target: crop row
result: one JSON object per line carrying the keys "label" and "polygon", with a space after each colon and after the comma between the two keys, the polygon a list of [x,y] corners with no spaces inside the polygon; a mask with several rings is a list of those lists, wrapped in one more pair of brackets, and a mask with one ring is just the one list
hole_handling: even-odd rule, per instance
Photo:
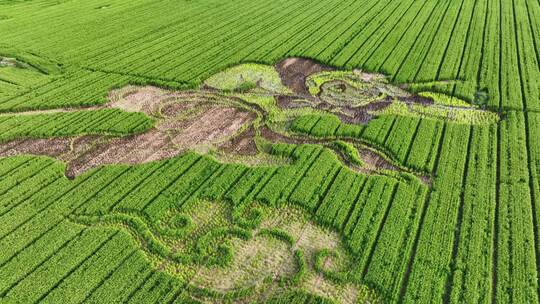
{"label": "crop row", "polygon": [[[196,20],[189,23],[193,30],[186,31],[179,31],[176,25],[162,28],[143,36],[136,36],[128,42],[118,46],[121,49],[112,49],[97,56],[90,55],[91,65],[100,69],[111,70],[118,70],[118,66],[130,73],[136,73],[137,66],[139,62],[148,60],[149,56],[153,58],[150,62],[157,64],[164,61],[163,58],[176,49],[178,45],[182,44],[187,48],[180,53],[175,53],[178,59],[189,58],[189,51],[195,50],[206,41],[197,38],[194,30],[198,30],[198,34],[208,37],[217,37],[234,24],[241,20],[254,10],[263,6],[259,3],[245,9],[243,13],[238,14],[237,5],[225,4],[227,7],[219,7],[219,10],[210,10],[202,14],[202,18]],[[208,26],[210,22],[208,18],[212,18],[213,26]],[[116,55],[119,51],[122,55],[119,57]]]}
{"label": "crop row", "polygon": [[435,121],[403,116],[385,115],[373,120],[366,126],[342,123],[338,118],[332,115],[306,115],[295,120],[290,128],[294,131],[317,137],[344,138],[351,138],[361,140],[384,150],[398,162],[415,170],[429,172],[433,170],[436,154],[436,148],[439,143],[444,123]]}
{"label": "crop row", "polygon": [[535,230],[534,223],[536,216],[534,212],[535,202],[532,201],[528,165],[529,160],[527,148],[527,138],[524,115],[522,113],[510,112],[507,120],[500,125],[499,136],[499,157],[498,161],[499,173],[497,184],[498,188],[498,201],[496,213],[495,259],[495,296],[502,301],[531,302],[538,302],[537,264],[535,263],[537,246],[535,242]]}
{"label": "crop row", "polygon": [[[11,244],[6,252],[6,261],[16,261],[26,249],[40,245],[73,209],[85,214],[104,214],[112,210],[132,210],[146,214],[151,221],[159,218],[165,209],[178,207],[187,199],[203,198],[226,199],[239,206],[248,201],[257,200],[274,203],[289,202],[302,205],[313,211],[321,224],[342,230],[351,249],[356,252],[358,259],[353,273],[358,280],[365,279],[376,284],[383,260],[391,264],[392,269],[402,274],[406,271],[407,263],[403,257],[411,254],[426,190],[418,184],[406,184],[387,177],[359,175],[340,165],[335,155],[331,151],[317,146],[305,145],[297,146],[281,144],[275,145],[272,153],[290,157],[293,161],[292,165],[276,168],[250,168],[240,165],[220,165],[211,159],[190,153],[169,160],[132,167],[120,166],[107,167],[83,176],[72,182],[60,179],[55,188],[51,186],[48,196],[37,196],[26,203],[14,207],[2,218],[8,221],[2,242]],[[396,298],[403,276],[392,277],[389,270],[380,277],[392,284],[389,294]],[[70,290],[69,284],[59,289],[53,288],[48,295],[52,296],[63,290]],[[31,211],[31,202],[46,201],[39,209]],[[99,290],[96,284],[107,286],[106,280],[92,283],[91,290]],[[386,246],[387,242],[403,245],[392,249]],[[22,274],[34,273],[32,269],[24,268]],[[99,276],[116,277],[108,271]],[[451,146],[462,147],[462,144],[452,142]],[[20,239],[21,231],[26,231],[25,237]],[[399,126],[392,119],[389,124]],[[92,298],[90,291],[84,297]],[[122,266],[119,259],[114,265]],[[153,211],[154,204],[161,207]],[[28,267],[41,262],[36,261]]]}
{"label": "crop row", "polygon": [[[239,33],[232,39],[225,44],[219,45],[205,56],[200,56],[198,61],[192,60],[184,67],[193,69],[199,66],[207,66],[199,73],[195,73],[190,79],[193,81],[201,81],[211,75],[210,73],[220,70],[219,66],[222,66],[224,61],[230,58],[235,61],[239,61],[250,54],[251,51],[266,47],[283,39],[284,32],[290,28],[300,30],[311,22],[318,22],[317,17],[328,11],[332,12],[338,8],[331,3],[320,2],[309,6],[303,10],[295,10],[293,6],[286,7],[286,11],[268,18],[262,18],[266,21],[272,21],[273,17],[278,17],[273,23],[267,24],[260,22],[249,30]],[[237,48],[242,45],[234,54],[227,55],[222,52],[223,47],[228,48]],[[249,41],[248,37],[260,37],[260,39],[253,41]],[[288,27],[283,27],[284,23],[288,23]],[[287,22],[289,18],[294,21]],[[265,62],[269,59],[265,57]]]}
{"label": "crop row", "polygon": [[396,192],[392,204],[378,237],[377,242],[371,250],[372,255],[369,260],[369,264],[366,264],[362,274],[363,281],[371,286],[375,286],[376,290],[380,290],[382,296],[392,302],[399,301],[402,283],[405,279],[408,265],[408,260],[413,253],[415,241],[415,237],[420,229],[421,216],[426,204],[427,192],[427,188],[419,184],[411,186],[402,184],[398,184]]}
{"label": "crop row", "polygon": [[[463,177],[466,170],[467,157],[469,144],[470,130],[468,126],[448,124],[443,135],[441,148],[436,165],[435,178],[432,187],[425,216],[420,228],[418,244],[415,249],[411,275],[406,283],[406,290],[403,301],[408,302],[424,302],[443,301],[446,293],[446,283],[452,267],[451,262],[453,256],[455,232],[460,226],[462,199],[460,194],[463,183]],[[430,289],[422,288],[426,284],[430,285]]]}
{"label": "crop row", "polygon": [[61,113],[22,115],[12,115],[8,117],[0,123],[0,142],[6,142],[14,139],[37,138],[61,137],[92,134],[93,135],[126,135],[145,131],[153,126],[153,120],[141,113],[130,113],[115,109],[103,109],[101,110],[81,111]]}
{"label": "crop row", "polygon": [[[310,204],[322,224],[342,229],[348,224],[355,235],[370,235],[370,249],[374,244],[386,213],[379,210],[376,214],[379,224],[372,227],[360,218],[370,218],[367,210],[375,211],[376,203],[370,204],[368,197],[361,199],[360,190],[366,196],[372,189],[362,187],[366,181],[372,179],[357,174],[341,166],[334,153],[320,147],[305,145],[296,147],[288,145],[277,145],[273,153],[288,153],[295,161],[294,166],[287,166],[280,170],[273,168],[248,168],[237,165],[220,165],[208,158],[190,154],[164,161],[133,167],[119,166],[107,167],[82,176],[73,181],[62,179],[55,181],[44,191],[39,191],[27,201],[12,208],[2,217],[11,223],[5,226],[1,243],[10,244],[9,250],[3,252],[5,264],[14,267],[19,261],[32,258],[25,253],[47,245],[49,249],[42,249],[41,256],[20,269],[21,275],[6,283],[8,291],[14,289],[40,269],[41,265],[57,255],[56,250],[64,245],[73,234],[55,232],[65,226],[65,217],[75,210],[84,214],[104,214],[113,208],[117,210],[129,209],[144,213],[151,219],[159,217],[162,211],[155,213],[146,208],[159,200],[170,208],[178,207],[186,197],[205,197],[206,190],[201,184],[224,189],[219,199],[226,199],[241,205],[243,201],[258,200],[280,202],[288,200],[302,204],[304,200],[295,197],[295,193],[303,193],[310,198]],[[80,295],[85,298],[93,298],[91,294],[102,285],[107,285],[103,277],[115,277],[110,270],[97,268],[92,270],[102,273],[87,285],[89,291]],[[65,283],[53,286],[40,296],[44,299],[66,295],[75,281],[64,279]],[[266,197],[274,180],[288,180],[276,200]],[[121,267],[123,259],[130,259],[129,252],[121,250],[123,258],[115,259],[117,267]],[[312,187],[315,174],[319,174],[323,187]],[[43,202],[40,208],[29,212],[33,202]],[[69,274],[68,278],[89,273],[81,270]],[[47,240],[54,235],[62,235],[66,239]],[[358,248],[366,253],[366,260],[370,255],[368,249]],[[321,170],[323,162],[327,164],[327,170]],[[43,174],[50,175],[46,170],[37,170]],[[342,183],[348,183],[348,190],[342,187]],[[363,204],[369,204],[372,208],[364,209]],[[359,233],[368,228],[371,233]],[[25,230],[25,236],[21,238],[21,232]],[[10,298],[12,291],[5,293]],[[374,185],[380,182],[372,181]],[[377,177],[384,180],[389,178]]]}
{"label": "crop row", "polygon": [[130,79],[127,77],[120,77],[117,75],[86,71],[71,71],[61,76],[57,79],[37,88],[33,88],[24,94],[1,103],[0,106],[0,111],[5,112],[17,112],[31,110],[91,106],[105,103],[108,89],[126,84]]}
{"label": "crop row", "polygon": [[[266,44],[262,47],[266,52],[255,50],[246,56],[245,59],[252,58],[258,61],[274,61],[286,56],[288,57],[297,54],[304,54],[310,46],[318,44],[320,40],[328,37],[334,40],[333,30],[340,25],[349,21],[357,8],[356,5],[360,4],[356,2],[348,2],[343,7],[335,6],[329,10],[323,11],[321,15],[314,15],[315,20],[303,20],[297,27],[286,28],[282,34],[289,38],[276,48],[273,44]],[[250,57],[254,53],[258,55],[255,57]],[[314,35],[319,39],[312,39]]]}
{"label": "crop row", "polygon": [[540,115],[536,113],[530,113],[526,115],[527,127],[529,164],[531,189],[531,195],[532,203],[531,207],[533,211],[533,220],[535,232],[536,258],[537,268],[537,272],[540,272],[540,255],[539,257],[540,249],[540,227],[539,223],[540,219],[540,201],[539,203],[540,195],[540,142],[533,139],[536,138],[540,135]]}
{"label": "crop row", "polygon": [[[155,61],[156,65],[145,65],[140,72],[146,75],[150,75],[155,77],[178,78],[184,80],[186,76],[185,71],[194,71],[194,70],[210,72],[215,71],[214,64],[222,61],[223,49],[245,43],[247,37],[260,34],[273,29],[283,23],[287,17],[299,16],[300,14],[296,9],[301,3],[295,3],[283,9],[279,3],[263,10],[263,15],[258,19],[253,19],[245,20],[246,15],[240,18],[231,17],[237,20],[244,20],[243,23],[218,27],[218,30],[211,33],[203,40],[195,40],[195,43],[186,45],[187,50],[180,48],[173,48],[171,52],[159,56],[159,60]],[[208,25],[193,28],[193,33],[206,29]],[[157,68],[160,62],[170,62],[171,64]],[[206,49],[204,56],[201,56],[200,49]],[[192,72],[188,77],[193,78],[197,76]],[[281,14],[274,14],[279,10],[281,10]],[[256,44],[252,43],[248,46],[253,46]],[[245,13],[250,12],[247,9]]]}
{"label": "crop row", "polygon": [[472,127],[471,134],[470,151],[468,156],[469,160],[464,179],[464,187],[462,195],[462,215],[458,238],[454,241],[456,246],[453,258],[453,271],[451,281],[452,288],[448,295],[452,302],[456,303],[470,300],[477,303],[485,303],[491,301],[493,264],[493,246],[496,197],[497,161],[497,129],[495,125],[488,127]]}
{"label": "crop row", "polygon": [[[441,56],[437,56],[442,51],[452,32],[448,30],[444,31],[440,29],[449,29],[454,27],[452,27],[463,1],[453,1],[447,3],[445,7],[443,3],[437,3],[444,6],[433,10],[433,17],[428,20],[420,31],[413,34],[418,36],[414,39],[410,38],[404,41],[415,41],[403,47],[399,44],[399,51],[406,56],[395,55],[387,57],[380,67],[381,71],[393,71],[394,79],[398,79],[402,82],[412,82],[416,81],[422,67],[426,67],[432,74],[427,80],[436,79],[435,74],[437,71],[438,66],[441,61]],[[438,40],[441,36],[446,38],[446,40]],[[405,51],[408,47],[409,51]]]}
{"label": "crop row", "polygon": [[[110,242],[112,238],[115,234],[108,231],[87,231],[74,241],[70,241],[68,244],[42,263],[32,272],[28,274],[14,286],[9,290],[6,291],[4,300],[31,303],[40,302],[55,289],[64,282],[74,282],[65,279],[76,270],[96,253],[105,246],[105,249],[100,252],[107,255],[106,250],[115,243],[119,245],[117,242]],[[40,281],[39,287],[33,282]]]}
{"label": "crop row", "polygon": [[[325,62],[387,71],[399,81],[466,80],[458,84],[441,84],[437,89],[474,99],[478,89],[488,91],[488,106],[521,109],[525,103],[529,109],[538,109],[537,94],[538,63],[537,28],[538,4],[521,0],[494,2],[485,0],[449,2],[431,0],[422,5],[416,2],[372,1],[336,3],[331,1],[308,6],[304,1],[267,3],[261,2],[223,3],[218,6],[209,6],[205,3],[191,3],[180,10],[167,10],[157,5],[142,5],[138,2],[117,4],[100,12],[99,16],[113,16],[104,28],[90,15],[81,16],[81,23],[92,29],[73,39],[74,30],[64,26],[63,18],[75,7],[67,4],[58,10],[30,14],[5,26],[7,41],[24,46],[51,29],[29,30],[32,18],[44,19],[57,31],[55,43],[41,42],[37,44],[42,51],[77,63],[103,70],[125,73],[158,79],[199,80],[208,74],[242,60],[275,60],[289,54],[318,58]],[[157,13],[162,17],[157,19],[148,17]],[[97,94],[97,86],[92,93],[86,96]],[[129,12],[118,17],[118,12]],[[521,94],[526,101],[521,102]],[[104,93],[100,90],[98,98]],[[238,6],[243,8],[239,13]]]}
{"label": "crop row", "polygon": [[337,53],[349,43],[364,27],[378,13],[385,10],[387,6],[393,2],[391,1],[366,1],[361,3],[363,7],[360,16],[356,16],[353,18],[349,18],[333,29],[330,33],[319,40],[308,49],[305,50],[304,54],[309,58],[319,58],[324,62],[328,62],[335,57]]}
{"label": "crop row", "polygon": [[375,34],[379,28],[388,20],[392,20],[389,22],[397,22],[399,12],[405,12],[412,3],[411,1],[401,2],[400,3],[391,1],[388,6],[385,6],[383,11],[376,11],[374,16],[370,16],[369,20],[362,28],[362,30],[349,40],[339,52],[335,54],[333,58],[331,58],[331,63],[337,66],[346,66],[352,58],[358,58],[358,53],[367,50],[363,47],[368,43],[371,37],[376,37]]}
{"label": "crop row", "polygon": [[[369,70],[375,70],[384,72],[388,71],[399,72],[399,68],[402,62],[411,55],[412,47],[418,43],[425,42],[419,38],[424,34],[435,32],[433,26],[428,26],[430,22],[437,22],[437,14],[443,14],[447,8],[441,1],[432,1],[421,5],[417,8],[413,6],[411,11],[406,13],[399,21],[391,31],[386,34],[380,43],[375,50],[393,50],[389,52],[373,51],[366,59],[362,59],[364,67]],[[387,64],[389,59],[395,62],[389,66]],[[406,53],[405,49],[411,50]],[[399,48],[394,47],[399,45]]]}

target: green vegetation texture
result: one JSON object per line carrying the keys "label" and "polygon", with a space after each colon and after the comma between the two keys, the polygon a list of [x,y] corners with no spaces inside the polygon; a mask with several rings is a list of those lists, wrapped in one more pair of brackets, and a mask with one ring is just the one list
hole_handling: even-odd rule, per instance
{"label": "green vegetation texture", "polygon": [[[289,165],[250,166],[220,163],[213,158],[190,152],[170,159],[136,166],[118,165],[100,167],[69,181],[64,175],[64,164],[45,157],[17,156],[0,158],[0,303],[195,303],[207,301],[234,302],[255,292],[248,287],[224,293],[192,283],[197,267],[219,267],[234,262],[234,241],[251,239],[268,207],[299,207],[318,225],[339,234],[346,248],[341,253],[320,251],[310,266],[302,251],[294,251],[295,272],[283,280],[267,303],[328,303],[332,301],[302,287],[314,272],[338,286],[355,285],[362,300],[374,297],[388,303],[538,303],[540,299],[540,107],[540,2],[523,0],[429,1],[399,0],[284,0],[268,1],[178,0],[53,0],[0,1],[0,142],[23,138],[88,134],[125,135],[150,129],[154,121],[143,115],[108,109],[26,115],[14,115],[23,111],[88,107],[105,104],[110,90],[130,84],[158,86],[173,89],[195,88],[219,72],[244,63],[258,66],[258,72],[224,85],[222,89],[243,94],[257,87],[259,76],[274,80],[258,84],[268,90],[285,90],[262,64],[271,65],[286,57],[307,57],[345,70],[360,69],[389,75],[388,81],[431,96],[439,106],[460,106],[465,111],[489,110],[485,115],[462,115],[403,106],[388,109],[366,125],[344,123],[335,115],[300,109],[268,112],[277,123],[293,118],[291,129],[298,134],[335,141],[346,153],[356,153],[350,146],[340,145],[338,140],[357,140],[382,150],[398,164],[432,176],[429,185],[416,179],[359,173],[346,168],[332,151],[320,145],[273,144],[267,153],[292,160]],[[195,226],[182,209],[198,201],[225,203],[231,217],[192,239],[186,248],[174,247],[170,238],[186,237]],[[350,255],[352,260],[343,270],[324,269],[324,259],[337,259]],[[292,240],[287,231],[266,231],[284,248]],[[256,102],[271,109],[276,106],[263,97],[253,97]]]}

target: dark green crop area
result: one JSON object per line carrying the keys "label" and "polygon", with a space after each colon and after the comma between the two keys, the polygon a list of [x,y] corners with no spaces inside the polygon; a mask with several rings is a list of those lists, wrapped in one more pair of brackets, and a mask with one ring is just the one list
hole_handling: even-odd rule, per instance
{"label": "dark green crop area", "polygon": [[[517,0],[0,0],[0,303],[540,303],[540,8],[540,1]],[[77,139],[98,138],[109,143],[146,134],[176,139],[175,128],[151,134],[173,116],[153,116],[122,102],[139,98],[135,89],[111,106],[108,102],[126,88],[160,87],[159,113],[168,113],[166,94],[189,91],[189,103],[211,98],[211,106],[190,108],[184,116],[199,115],[209,108],[217,113],[227,107],[248,112],[239,133],[252,131],[257,155],[266,161],[254,165],[243,157],[218,155],[213,146],[183,151],[146,162],[121,163],[88,145],[78,150]],[[307,78],[307,100],[294,99],[287,107],[278,106],[277,95],[291,95],[273,68],[281,59],[305,57],[340,71]],[[344,120],[343,111],[369,106],[374,101],[362,99],[368,90],[346,77],[385,74],[383,98],[392,105],[366,112],[374,117],[364,123]],[[66,177],[65,171],[76,155],[82,159],[108,159],[79,175]],[[407,91],[407,100],[431,95],[435,101],[432,107],[399,101],[392,89]],[[53,138],[65,140],[62,155],[57,144],[38,156],[31,144]],[[309,103],[320,98],[334,101],[319,107]],[[12,147],[29,144],[15,152]]]}

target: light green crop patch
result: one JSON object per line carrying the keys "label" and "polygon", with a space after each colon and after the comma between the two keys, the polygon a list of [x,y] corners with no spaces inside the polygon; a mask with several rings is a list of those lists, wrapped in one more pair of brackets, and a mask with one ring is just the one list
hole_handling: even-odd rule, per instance
{"label": "light green crop patch", "polygon": [[387,83],[386,79],[383,75],[375,74],[369,74],[369,79],[366,79],[366,82],[362,83],[362,77],[363,73],[360,71],[326,71],[310,75],[306,80],[306,85],[310,94],[314,95],[318,95],[321,91],[321,86],[325,83],[332,81],[340,81],[344,82],[353,87],[360,90],[369,87],[368,82],[383,83]]}
{"label": "light green crop patch", "polygon": [[[295,109],[283,109],[279,107],[274,97],[272,96],[267,96],[256,94],[245,93],[240,95],[238,94],[234,95],[241,98],[249,103],[255,104],[259,106],[267,113],[268,117],[268,122],[274,124],[278,127],[285,123],[294,119],[300,116],[312,114],[317,113],[322,113],[310,106],[303,107]],[[309,101],[305,101],[306,105],[309,105]]]}
{"label": "light green crop patch", "polygon": [[347,156],[354,165],[359,166],[364,166],[364,164],[361,158],[357,148],[352,144],[348,142],[341,140],[336,140],[333,144],[334,146]]}
{"label": "light green crop patch", "polygon": [[443,105],[457,107],[471,108],[475,107],[471,104],[459,98],[440,93],[430,92],[421,92],[417,95],[424,97],[433,99],[434,103],[438,105]]}
{"label": "light green crop patch", "polygon": [[405,102],[395,100],[389,106],[382,110],[369,112],[372,114],[379,116],[380,115],[395,115],[406,116],[429,119],[443,120],[460,124],[481,125],[496,123],[500,120],[499,116],[493,112],[472,108],[468,109],[462,108],[454,108],[435,104],[426,106],[425,105],[405,103]]}
{"label": "light green crop patch", "polygon": [[225,70],[212,76],[204,82],[206,85],[220,90],[233,92],[234,91],[248,91],[252,89],[257,88],[276,93],[286,94],[290,93],[289,89],[282,84],[279,74],[272,66],[257,64],[242,64]]}

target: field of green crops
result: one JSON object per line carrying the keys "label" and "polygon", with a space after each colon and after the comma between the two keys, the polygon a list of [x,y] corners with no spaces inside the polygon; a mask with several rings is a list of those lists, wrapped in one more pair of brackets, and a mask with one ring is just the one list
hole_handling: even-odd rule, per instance
{"label": "field of green crops", "polygon": [[[540,303],[540,1],[534,0],[121,0],[0,0],[0,303]],[[129,86],[154,86],[170,92],[190,91],[193,99],[216,98],[222,107],[238,107],[253,114],[249,124],[234,132],[253,131],[258,155],[245,157],[221,155],[207,146],[142,163],[109,162],[74,177],[66,177],[66,168],[76,151],[78,137],[127,138],[153,131],[164,117],[107,105],[114,91]],[[354,90],[363,89],[347,78],[355,70],[386,75],[384,98],[393,97],[398,88],[436,100],[431,106],[395,101],[385,109],[368,111],[372,118],[367,124],[341,120],[340,112],[353,107],[346,103],[322,107],[282,108],[271,96],[289,93],[272,67],[282,60],[295,57],[306,58],[339,69],[340,73],[318,74],[306,80],[311,98],[319,98],[328,79],[346,82]],[[29,143],[63,137],[70,152],[57,157],[36,155]],[[387,166],[382,170],[367,167],[368,155],[377,155]],[[263,136],[266,128],[278,134],[272,142]],[[217,90],[199,96],[202,83]],[[14,145],[29,144],[12,153]],[[56,153],[52,143],[47,155]]]}

